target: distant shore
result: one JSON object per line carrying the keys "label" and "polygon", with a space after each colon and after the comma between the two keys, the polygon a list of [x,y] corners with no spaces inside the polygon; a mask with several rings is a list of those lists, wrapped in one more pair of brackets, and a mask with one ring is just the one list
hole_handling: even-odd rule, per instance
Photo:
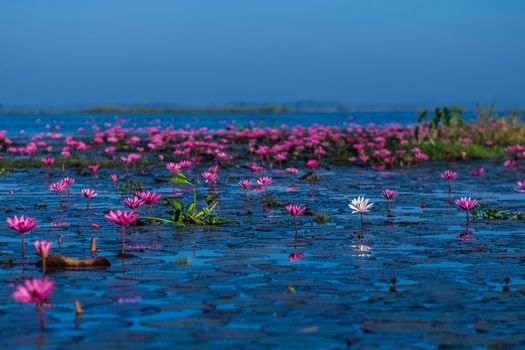
{"label": "distant shore", "polygon": [[[70,108],[65,108],[11,107],[6,107],[2,108],[0,104],[0,115],[82,115],[109,114],[120,115],[143,114],[250,114],[322,114],[373,112],[379,113],[386,112],[420,112],[424,107],[393,107],[389,108],[368,106],[369,107],[351,107],[343,105],[321,106],[323,107],[313,106],[298,106],[275,105],[251,106],[183,107],[131,106],[101,106]],[[494,111],[501,112],[512,110],[520,112],[525,111],[523,108],[497,108],[492,107]],[[473,107],[462,108],[463,111],[476,111],[479,106]]]}

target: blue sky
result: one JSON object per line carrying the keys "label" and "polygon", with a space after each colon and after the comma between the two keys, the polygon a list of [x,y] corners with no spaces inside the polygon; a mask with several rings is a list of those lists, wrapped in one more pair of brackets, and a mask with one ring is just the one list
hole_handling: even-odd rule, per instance
{"label": "blue sky", "polygon": [[191,105],[223,104],[240,101],[261,102],[285,102],[306,99],[341,102],[353,106],[372,105],[376,106],[467,103],[488,103],[494,98],[499,105],[525,106],[525,1],[515,0],[486,1],[482,0],[341,0],[191,0],[186,1],[166,0],[137,1],[133,0],[1,0],[0,5],[0,103],[7,105],[34,105],[57,106],[164,102]]}

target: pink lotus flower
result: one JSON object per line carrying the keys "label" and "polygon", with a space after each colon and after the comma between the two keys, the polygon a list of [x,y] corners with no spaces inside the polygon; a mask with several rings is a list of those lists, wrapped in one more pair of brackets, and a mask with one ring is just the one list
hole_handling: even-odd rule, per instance
{"label": "pink lotus flower", "polygon": [[135,222],[139,217],[137,214],[132,211],[122,211],[118,210],[115,212],[111,210],[110,210],[108,214],[105,215],[105,218],[109,221],[115,224],[122,226],[122,227],[127,226]]}
{"label": "pink lotus flower", "polygon": [[25,280],[24,285],[19,285],[13,294],[13,298],[18,302],[23,303],[33,303],[39,305],[41,305],[48,300],[52,293],[54,288],[54,284],[50,279],[45,278],[43,279],[35,279]]}
{"label": "pink lotus flower", "polygon": [[49,187],[50,191],[60,193],[66,191],[68,187],[66,183],[65,182],[61,180],[62,181],[55,182],[50,184]]}
{"label": "pink lotus flower", "polygon": [[83,188],[85,189],[81,189],[81,191],[80,191],[83,196],[88,199],[91,199],[97,196],[98,195],[93,189],[89,189]]}
{"label": "pink lotus flower", "polygon": [[45,166],[49,167],[55,163],[55,158],[51,157],[47,158],[42,158],[41,161]]}
{"label": "pink lotus flower", "polygon": [[35,249],[37,253],[42,259],[43,274],[45,275],[46,273],[46,260],[48,256],[52,246],[52,242],[48,242],[48,241],[43,240],[41,241],[35,241],[34,244]]}
{"label": "pink lotus flower", "polygon": [[138,191],[137,196],[145,202],[145,204],[152,205],[159,201],[161,197],[158,193],[147,191],[149,192],[139,192]]}
{"label": "pink lotus flower", "polygon": [[285,170],[290,174],[294,176],[297,175],[298,171],[298,169],[293,167],[290,167]]}
{"label": "pink lotus flower", "polygon": [[87,202],[87,209],[89,209],[89,202],[90,200],[98,195],[93,189],[87,189],[85,188],[80,190],[81,194],[86,198]]}
{"label": "pink lotus flower", "polygon": [[113,183],[116,183],[118,180],[118,175],[116,174],[111,174],[111,176],[110,176]]}
{"label": "pink lotus flower", "polygon": [[448,181],[453,180],[457,178],[457,173],[453,171],[449,170],[446,170],[441,173],[441,178]]}
{"label": "pink lotus flower", "polygon": [[472,199],[471,197],[462,197],[454,202],[462,209],[466,211],[468,211],[474,208],[477,204],[478,203],[476,199]]}
{"label": "pink lotus flower", "polygon": [[306,165],[308,168],[315,169],[319,167],[319,162],[317,160],[313,159],[309,159],[308,161],[307,159]]}
{"label": "pink lotus flower", "polygon": [[485,174],[485,170],[482,166],[481,168],[472,170],[471,173],[472,176],[479,176],[483,174],[484,172]]}
{"label": "pink lotus flower", "polygon": [[66,177],[61,180],[61,181],[65,187],[65,188],[68,192],[68,196],[69,194],[70,186],[74,184],[75,183],[75,179],[70,177]]}
{"label": "pink lotus flower", "polygon": [[24,217],[26,216],[22,215],[19,217],[15,215],[14,216],[13,218],[7,218],[6,222],[7,222],[9,228],[16,231],[21,235],[34,229],[36,225],[36,219],[31,217]]}
{"label": "pink lotus flower", "polygon": [[441,173],[441,178],[448,181],[448,191],[449,199],[450,201],[451,193],[451,180],[452,180],[456,179],[458,175],[457,174],[456,172],[450,170],[446,170]]}
{"label": "pink lotus flower", "polygon": [[210,183],[214,182],[218,179],[218,175],[215,173],[208,171],[204,172],[201,175],[204,179],[206,183]]}
{"label": "pink lotus flower", "polygon": [[181,167],[186,169],[191,167],[193,164],[193,162],[189,160],[183,160],[178,163]]}
{"label": "pink lotus flower", "polygon": [[416,152],[414,153],[416,160],[417,160],[421,162],[421,161],[425,161],[429,159],[429,156],[422,152]]}
{"label": "pink lotus flower", "polygon": [[239,185],[245,192],[245,197],[247,196],[247,192],[249,189],[252,183],[250,180],[246,179],[239,181]]}
{"label": "pink lotus flower", "polygon": [[129,208],[133,210],[136,209],[145,204],[145,202],[140,198],[136,196],[132,196],[134,197],[129,197],[123,200],[122,203]]}
{"label": "pink lotus flower", "polygon": [[291,216],[292,214],[295,231],[295,239],[297,240],[298,233],[297,224],[296,218],[301,215],[303,214],[306,209],[306,208],[299,205],[293,204],[288,204],[284,206]]}
{"label": "pink lotus flower", "polygon": [[167,170],[171,173],[179,173],[181,169],[181,165],[177,163],[169,162],[171,163],[167,163],[166,166]]}
{"label": "pink lotus flower", "polygon": [[382,194],[387,201],[387,209],[390,210],[390,203],[392,199],[398,196],[398,192],[396,190],[390,189],[383,189]]}
{"label": "pink lotus flower", "polygon": [[250,188],[251,184],[252,184],[250,180],[246,179],[245,180],[241,180],[239,183],[239,185],[242,189],[247,190]]}
{"label": "pink lotus flower", "polygon": [[13,218],[7,218],[6,222],[7,222],[9,228],[19,233],[21,237],[22,249],[22,256],[26,255],[25,254],[25,233],[30,231],[34,229],[36,225],[36,219],[31,217],[26,217],[23,215],[19,217],[15,215]]}
{"label": "pink lotus flower", "polygon": [[44,259],[48,257],[50,251],[52,246],[52,242],[47,241],[43,240],[38,240],[33,243],[36,251],[39,256]]}
{"label": "pink lotus flower", "polygon": [[108,214],[105,215],[105,217],[108,221],[116,224],[121,226],[122,230],[122,250],[121,252],[122,256],[125,256],[125,226],[129,225],[135,222],[139,217],[134,211],[122,211],[118,210],[115,212],[110,210]]}
{"label": "pink lotus flower", "polygon": [[272,179],[273,178],[265,176],[267,177],[261,177],[257,178],[256,183],[260,186],[264,188],[267,194],[267,190],[268,186],[272,183]]}
{"label": "pink lotus flower", "polygon": [[207,171],[211,173],[217,174],[219,169],[219,165],[215,165],[210,167],[209,167]]}
{"label": "pink lotus flower", "polygon": [[512,169],[516,167],[516,163],[515,160],[505,160],[504,162],[504,166],[507,168]]}
{"label": "pink lotus flower", "polygon": [[295,218],[298,216],[302,215],[306,209],[306,208],[303,207],[299,205],[293,204],[289,204],[285,206],[285,207],[289,214],[290,214]]}
{"label": "pink lotus flower", "polygon": [[247,169],[248,167],[252,172],[257,173],[258,173],[264,169],[265,168],[259,165],[254,163],[251,163],[247,165]]}
{"label": "pink lotus flower", "polygon": [[468,231],[469,217],[469,211],[473,209],[478,203],[476,199],[472,199],[471,197],[460,197],[462,198],[455,200],[455,204],[466,212],[466,215],[467,229]]}
{"label": "pink lotus flower", "polygon": [[54,282],[45,278],[43,279],[29,279],[24,281],[24,285],[19,285],[13,293],[14,300],[21,303],[34,303],[39,316],[40,328],[43,331],[45,327],[45,323],[43,311],[43,305],[50,297],[53,292],[54,286]]}
{"label": "pink lotus flower", "polygon": [[518,181],[517,184],[521,191],[521,192],[525,192],[525,181]]}
{"label": "pink lotus flower", "polygon": [[155,217],[153,209],[153,204],[154,204],[162,197],[158,194],[153,192],[137,192],[137,196],[142,200],[148,205],[150,206],[150,213],[153,219]]}
{"label": "pink lotus flower", "polygon": [[304,254],[300,252],[295,252],[297,253],[293,253],[289,254],[288,259],[289,262],[293,262],[301,260],[304,258]]}
{"label": "pink lotus flower", "polygon": [[96,174],[97,173],[100,166],[98,164],[96,165],[92,165],[88,166],[88,169],[94,174]]}

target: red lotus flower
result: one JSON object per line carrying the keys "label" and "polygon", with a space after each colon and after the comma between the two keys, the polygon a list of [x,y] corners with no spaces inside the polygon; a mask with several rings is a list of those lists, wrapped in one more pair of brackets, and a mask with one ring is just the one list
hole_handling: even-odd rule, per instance
{"label": "red lotus flower", "polygon": [[14,216],[13,218],[9,218],[6,220],[9,228],[16,231],[21,235],[34,229],[36,225],[36,219],[31,217],[26,217],[23,215],[19,217],[15,215]]}
{"label": "red lotus flower", "polygon": [[110,210],[108,214],[104,215],[106,219],[111,222],[121,226],[122,230],[122,257],[125,253],[125,226],[129,225],[135,222],[139,217],[135,212],[131,211],[125,211],[123,212],[119,210],[115,212]]}
{"label": "red lotus flower", "polygon": [[13,298],[18,302],[25,303],[32,303],[42,305],[51,295],[53,291],[54,287],[54,282],[46,278],[42,279],[31,279],[25,280],[24,285],[18,286],[13,294]]}

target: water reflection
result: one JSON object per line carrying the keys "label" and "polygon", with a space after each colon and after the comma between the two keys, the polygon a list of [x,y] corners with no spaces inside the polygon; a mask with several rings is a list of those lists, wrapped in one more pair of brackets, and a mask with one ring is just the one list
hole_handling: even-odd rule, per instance
{"label": "water reflection", "polygon": [[352,252],[352,256],[362,258],[366,258],[371,256],[372,254],[372,247],[369,245],[367,243],[364,239],[360,238],[359,238],[356,243],[351,245]]}

